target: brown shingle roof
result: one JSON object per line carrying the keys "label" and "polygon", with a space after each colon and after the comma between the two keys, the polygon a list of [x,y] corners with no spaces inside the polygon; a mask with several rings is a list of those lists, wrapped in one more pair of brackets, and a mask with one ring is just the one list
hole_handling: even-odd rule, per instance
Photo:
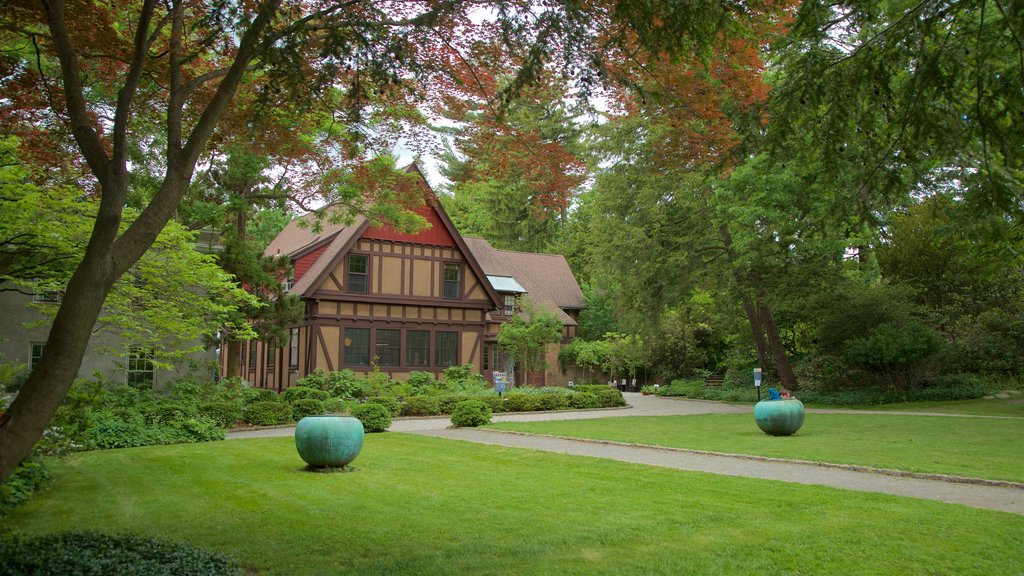
{"label": "brown shingle roof", "polygon": [[485,274],[495,276],[512,276],[527,290],[527,297],[536,305],[551,311],[566,325],[577,325],[575,321],[565,313],[563,309],[579,309],[585,307],[581,291],[564,257],[560,255],[531,253],[497,250],[482,238],[472,237],[464,237],[467,246],[479,263]]}
{"label": "brown shingle roof", "polygon": [[264,254],[268,256],[281,255],[286,255],[290,256],[324,242],[347,227],[343,224],[333,224],[325,220],[319,233],[315,232],[311,226],[314,221],[314,216],[310,214],[291,221],[266,248]]}

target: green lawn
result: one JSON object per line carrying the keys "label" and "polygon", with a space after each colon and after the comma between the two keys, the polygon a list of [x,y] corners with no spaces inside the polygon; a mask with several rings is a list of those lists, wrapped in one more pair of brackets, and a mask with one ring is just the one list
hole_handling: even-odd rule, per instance
{"label": "green lawn", "polygon": [[1024,399],[1017,397],[1008,399],[977,399],[957,401],[912,402],[872,407],[856,407],[860,409],[892,411],[904,411],[961,414],[997,416],[1008,416],[1024,418]]}
{"label": "green lawn", "polygon": [[587,420],[502,423],[489,425],[501,429],[732,453],[860,465],[909,471],[949,474],[992,479],[1024,481],[1024,420],[856,414],[807,414],[803,427],[792,437],[774,437],[763,434],[757,427],[752,413],[652,417],[625,417]]}
{"label": "green lawn", "polygon": [[369,436],[354,473],[322,474],[303,472],[290,437],[84,453],[53,464],[56,480],[50,489],[3,519],[15,532],[35,532],[82,528],[124,530],[211,547],[264,574],[488,574],[493,575],[622,574],[1011,574],[1024,567],[1024,516],[899,497],[682,471],[390,433]]}

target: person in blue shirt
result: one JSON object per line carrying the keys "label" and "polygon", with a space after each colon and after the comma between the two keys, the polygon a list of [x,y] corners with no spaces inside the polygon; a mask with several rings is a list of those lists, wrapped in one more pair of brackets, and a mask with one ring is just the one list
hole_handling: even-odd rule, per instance
{"label": "person in blue shirt", "polygon": [[780,400],[791,399],[792,397],[791,393],[787,390],[783,389],[780,391],[776,391],[772,386],[768,390],[769,396],[768,400]]}

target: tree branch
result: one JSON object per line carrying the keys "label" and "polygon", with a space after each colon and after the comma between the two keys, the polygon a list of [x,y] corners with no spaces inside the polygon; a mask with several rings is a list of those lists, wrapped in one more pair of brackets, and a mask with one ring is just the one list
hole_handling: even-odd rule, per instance
{"label": "tree branch", "polygon": [[64,0],[42,0],[55,49],[60,63],[65,95],[72,133],[92,173],[104,187],[109,181],[108,172],[110,161],[105,151],[104,146],[89,117],[83,90],[83,86],[75,50],[65,24],[65,9]]}

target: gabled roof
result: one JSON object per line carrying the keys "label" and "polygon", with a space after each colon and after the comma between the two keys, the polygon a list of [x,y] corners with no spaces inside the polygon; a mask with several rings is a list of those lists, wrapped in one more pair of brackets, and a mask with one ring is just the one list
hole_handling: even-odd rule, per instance
{"label": "gabled roof", "polygon": [[328,241],[339,232],[349,227],[344,224],[333,224],[324,220],[320,232],[315,232],[312,227],[315,220],[314,215],[310,214],[290,221],[266,248],[264,254],[268,256],[283,255],[294,257],[317,247]]}
{"label": "gabled roof", "polygon": [[[358,215],[351,225],[324,223],[322,231],[318,234],[299,224],[303,220],[310,221],[314,216],[308,215],[288,224],[267,248],[264,254],[271,255],[281,254],[296,258],[326,245],[326,248],[313,264],[289,291],[302,297],[309,297],[340,262],[342,258],[369,227],[369,222],[364,215]],[[502,305],[493,287],[486,279],[486,275],[462,237],[457,231],[418,166],[414,162],[401,170],[407,173],[415,173],[419,175],[426,190],[427,206],[436,212],[441,224],[451,236],[469,267],[481,281],[481,285],[496,308]]]}
{"label": "gabled roof", "polygon": [[585,307],[582,293],[564,257],[560,255],[530,253],[498,250],[492,247],[485,239],[476,237],[465,237],[464,240],[488,276],[511,276],[526,290],[528,298],[535,304],[553,313],[566,325],[578,325],[564,310],[569,309],[580,309]]}

